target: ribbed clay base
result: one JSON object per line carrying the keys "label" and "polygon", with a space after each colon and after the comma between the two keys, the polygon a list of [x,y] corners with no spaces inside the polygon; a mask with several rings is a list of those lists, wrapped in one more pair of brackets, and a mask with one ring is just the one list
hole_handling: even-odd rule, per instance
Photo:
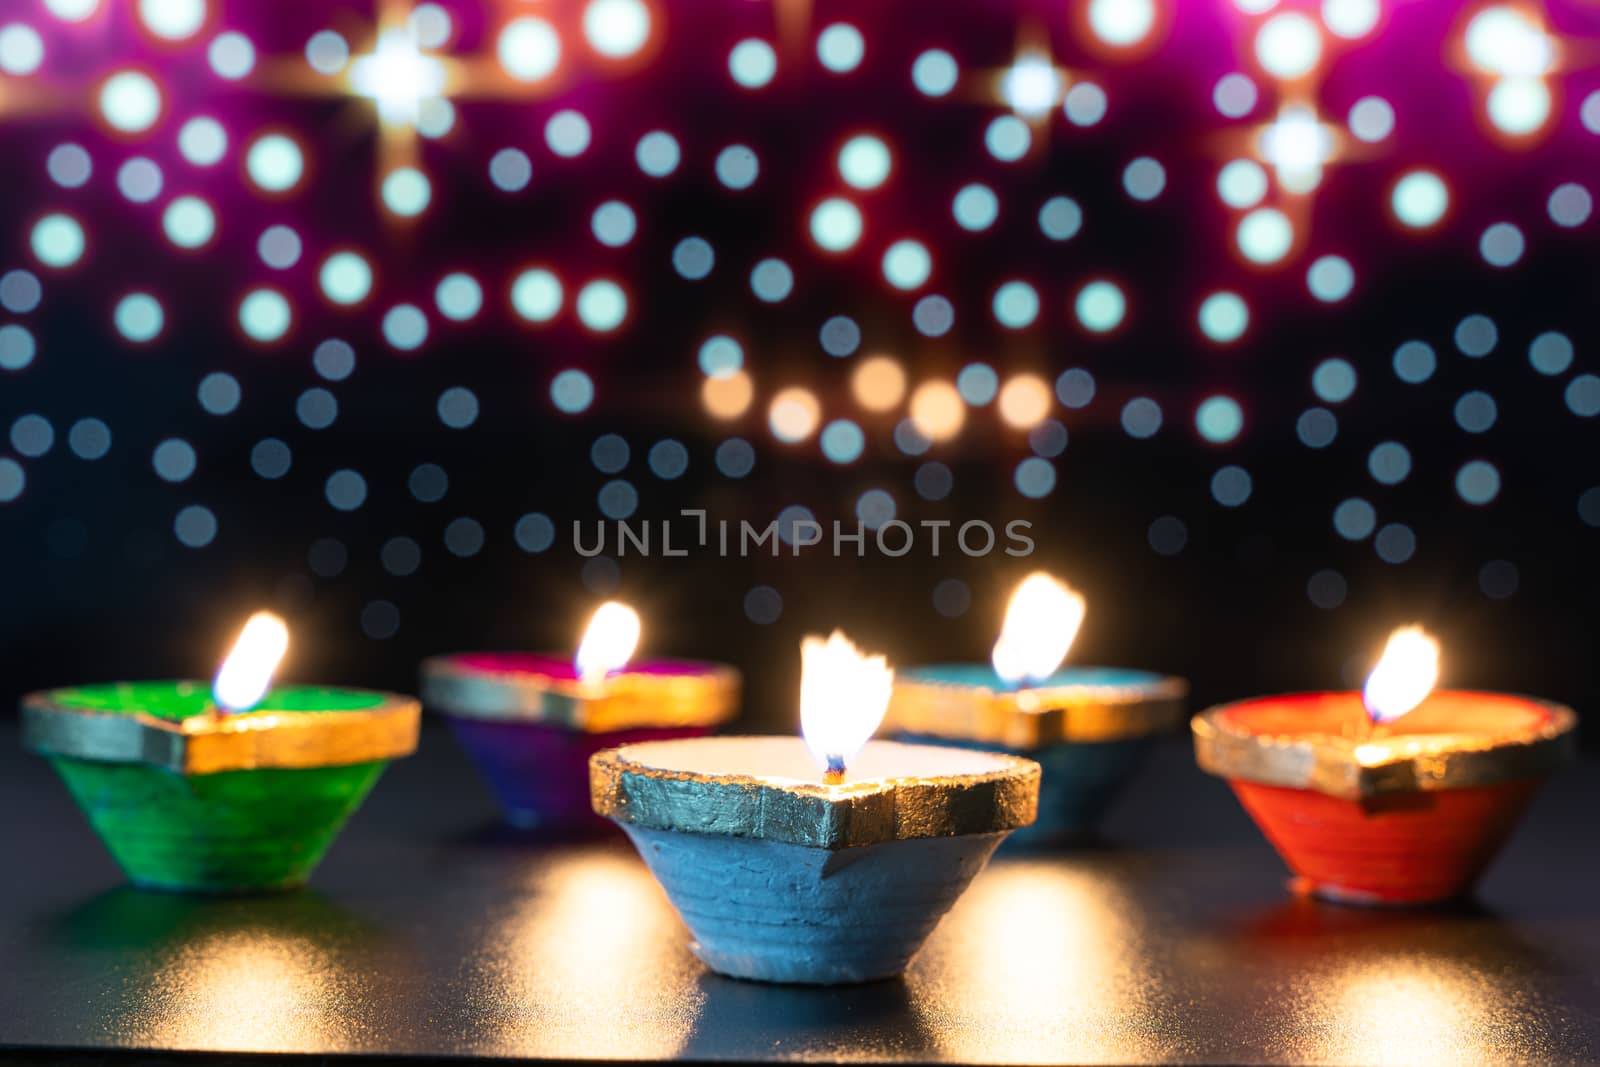
{"label": "ribbed clay base", "polygon": [[287,889],[304,884],[346,821],[375,783],[389,761],[314,768],[269,768],[190,776],[149,765],[104,763],[54,756],[50,761],[129,880],[140,887],[183,892],[229,893]]}
{"label": "ribbed clay base", "polygon": [[1390,906],[1438,904],[1465,897],[1508,836],[1540,783],[1536,779],[1475,788],[1387,795],[1360,802],[1333,797],[1319,792],[1236,781],[1230,783],[1246,809],[1298,878],[1296,888],[1335,903]]}
{"label": "ribbed clay base", "polygon": [[624,824],[624,828],[694,936],[692,950],[710,969],[732,977],[772,982],[819,984],[856,983],[898,975],[1007,834],[997,833],[902,840],[832,851],[764,840],[652,830]]}

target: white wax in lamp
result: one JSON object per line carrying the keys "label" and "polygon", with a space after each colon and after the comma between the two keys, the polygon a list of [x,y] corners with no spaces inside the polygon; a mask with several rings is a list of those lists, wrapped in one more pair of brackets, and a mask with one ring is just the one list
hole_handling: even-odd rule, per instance
{"label": "white wax in lamp", "polygon": [[840,792],[893,780],[987,774],[1011,765],[1005,758],[984,751],[870,739],[850,759],[843,775],[831,775],[800,738],[770,736],[732,736],[696,739],[693,744],[678,742],[642,742],[627,746],[629,760],[665,771],[714,776],[757,778],[777,788],[793,786],[838,786]]}

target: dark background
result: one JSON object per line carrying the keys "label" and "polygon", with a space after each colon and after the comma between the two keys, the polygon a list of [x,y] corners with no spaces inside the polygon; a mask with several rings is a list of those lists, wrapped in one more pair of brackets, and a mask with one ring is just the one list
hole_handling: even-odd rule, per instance
{"label": "dark background", "polygon": [[[289,84],[308,35],[334,25],[361,51],[374,23],[369,4],[225,5],[210,26],[248,32],[260,53],[256,74],[232,84],[209,73],[201,43],[164,49],[141,37],[120,3],[80,27],[51,21],[38,0],[6,0],[4,10],[45,33],[46,67],[0,99],[0,272],[25,267],[42,279],[44,303],[19,316],[39,347],[29,367],[0,374],[0,430],[29,412],[51,420],[55,446],[23,463],[27,488],[0,509],[0,693],[98,679],[209,675],[247,613],[264,605],[286,613],[295,633],[288,678],[411,689],[420,656],[470,648],[571,648],[592,605],[613,586],[571,550],[570,522],[599,518],[591,443],[608,432],[628,440],[640,519],[694,507],[761,524],[792,504],[848,522],[864,489],[887,489],[901,518],[1031,520],[1040,547],[1032,559],[910,556],[620,559],[615,590],[643,612],[646,652],[731,660],[747,673],[746,716],[761,729],[792,728],[800,635],[838,625],[899,663],[986,656],[1009,588],[1029,569],[1046,566],[1086,592],[1091,607],[1072,660],[1152,668],[1190,677],[1196,705],[1257,692],[1357,683],[1391,627],[1419,620],[1443,640],[1447,684],[1525,691],[1587,708],[1600,693],[1592,655],[1597,536],[1596,424],[1563,403],[1567,380],[1595,370],[1595,226],[1557,227],[1545,207],[1556,184],[1593,179],[1600,142],[1580,121],[1600,25],[1591,4],[1547,5],[1565,42],[1550,126],[1527,146],[1507,146],[1486,131],[1479,83],[1454,61],[1464,8],[1403,4],[1368,39],[1332,48],[1313,85],[1276,87],[1249,54],[1256,20],[1216,0],[1184,5],[1134,59],[1098,54],[1055,4],[814,4],[781,36],[773,8],[740,0],[666,5],[643,63],[603,64],[582,49],[576,4],[543,7],[568,38],[567,60],[553,83],[515,95],[460,96],[452,133],[417,146],[434,195],[421,221],[400,225],[378,209],[379,146],[371,104]],[[916,459],[895,450],[892,417],[856,411],[847,384],[854,362],[876,350],[898,356],[914,384],[983,359],[1002,374],[1088,368],[1099,389],[1086,409],[1053,408],[1071,436],[1047,498],[1025,499],[1011,481],[1030,445],[986,407],[970,410],[962,435]],[[1319,189],[1293,203],[1298,243],[1279,268],[1252,268],[1237,256],[1214,176],[1285,99],[1310,99],[1333,126],[1369,92],[1394,103],[1396,134],[1331,163]],[[1107,89],[1107,119],[1084,130],[1053,110],[1021,163],[1002,164],[983,150],[983,129],[1000,110],[981,76],[1010,62],[1024,27],[1047,38],[1057,63]],[[844,188],[831,162],[839,144],[857,130],[878,131],[896,154],[889,185],[855,198],[868,222],[857,252],[827,258],[805,234],[811,205]],[[815,388],[827,418],[855,417],[868,434],[865,455],[847,467],[770,436],[764,406],[781,386]],[[114,139],[92,114],[96,79],[129,63],[158,72],[168,109],[148,137]],[[306,144],[311,170],[294,196],[269,203],[252,196],[239,167],[241,144],[269,124],[291,127]],[[738,421],[712,421],[699,404],[698,344],[715,331],[741,339],[757,403]],[[1412,164],[1435,166],[1451,183],[1452,211],[1436,233],[1403,233],[1386,211],[1388,186]],[[1331,447],[1314,451],[1296,438],[1316,365],[1337,354],[1360,375]],[[1333,508],[1355,495],[1416,533],[1415,556],[1397,565],[1334,532]],[[379,267],[375,295],[353,313],[318,298],[314,268],[332,248],[355,244]],[[179,255],[160,234],[160,207],[182,190],[212,199],[221,229],[204,253]],[[69,272],[39,268],[27,247],[33,220],[66,209],[86,223],[90,254]],[[510,313],[509,280],[526,262],[549,264],[567,284],[562,316],[537,329]],[[270,347],[246,342],[233,323],[241,294],[271,281],[296,307],[291,335]],[[599,274],[619,279],[631,300],[627,323],[612,336],[587,334],[571,311],[578,284]],[[1074,322],[1071,294],[1101,275],[1116,278],[1128,296],[1128,320],[1105,338]],[[1222,287],[1244,295],[1253,321],[1240,343],[1209,345],[1194,326],[1200,299]],[[779,40],[780,74],[764,91],[736,90],[725,70],[731,44],[748,35]],[[890,290],[877,268],[884,246],[911,234],[931,248],[935,274],[918,294]],[[829,74],[810,51],[817,28],[846,15],[866,34],[866,62],[851,75]],[[131,347],[111,327],[114,302],[135,287],[159,295],[167,324],[154,344]],[[229,158],[203,173],[177,156],[176,127],[204,111],[230,130]],[[454,1],[452,54],[491,62],[500,7]],[[911,88],[909,65],[927,47],[951,50],[965,74],[955,95],[932,101]],[[436,314],[432,288],[450,270],[468,270],[485,287],[484,311],[464,325]],[[996,325],[988,300],[1011,277],[1029,280],[1043,298],[1038,322],[1015,332]],[[1246,429],[1233,443],[1209,445],[1194,430],[1195,406],[1218,391],[1241,402]],[[589,116],[595,143],[576,160],[556,158],[542,143],[545,118],[565,106]],[[668,180],[645,179],[631,160],[639,135],[662,127],[679,139],[684,163]],[[1355,265],[1355,292],[1331,306],[1306,293],[1305,268],[1330,251]],[[979,235],[954,225],[950,198],[971,180],[996,189],[1001,220]],[[166,185],[154,204],[132,205],[115,191],[116,166],[143,153],[163,167]],[[633,206],[640,232],[625,248],[605,249],[588,232],[593,207],[615,197]],[[412,354],[384,343],[381,313],[404,300],[429,311],[429,340]],[[256,236],[274,222],[294,226],[306,247],[298,266],[271,272],[255,254]],[[1494,462],[1504,486],[1489,506],[1470,507],[1454,493],[1455,471],[1472,458]],[[95,172],[83,189],[60,189],[45,172],[49,150],[69,140],[89,149]],[[762,169],[752,189],[734,193],[714,179],[715,153],[735,142],[754,147]],[[1262,99],[1246,120],[1223,119],[1210,101],[1218,77],[1248,71]],[[577,365],[596,382],[594,407],[573,417],[550,405],[550,378]],[[1063,192],[1083,206],[1083,231],[1063,244],[1040,235],[1038,205]],[[1395,347],[1416,338],[1435,347],[1440,368],[1425,385],[1402,384],[1390,368]],[[749,269],[769,255],[795,269],[795,293],[773,306],[751,296]],[[1508,270],[1484,263],[1478,236],[1499,220],[1519,226],[1528,251]],[[533,157],[533,183],[513,195],[488,183],[488,158],[508,145]],[[1529,341],[1551,329],[1574,341],[1573,368],[1548,378],[1528,365]],[[151,450],[173,435],[195,446],[199,469],[179,485],[156,477]],[[1161,160],[1168,184],[1151,204],[1124,194],[1121,169],[1139,154]],[[1412,474],[1391,488],[1369,477],[1367,453],[1385,439],[1411,449]],[[712,242],[716,270],[694,283],[671,270],[672,247],[692,233]],[[1500,416],[1488,434],[1463,433],[1451,410],[1469,388],[1492,393]],[[319,380],[310,354],[330,336],[355,346],[356,373],[338,384]],[[68,427],[89,415],[111,425],[110,454],[88,463],[67,449]],[[239,410],[215,417],[196,402],[198,382],[220,369],[243,385]],[[917,334],[910,310],[924,292],[952,300],[956,327],[941,339]],[[1135,395],[1157,399],[1166,421],[1150,441],[1124,434],[1117,413]],[[1453,331],[1469,313],[1493,319],[1499,343],[1481,360],[1458,352]],[[836,314],[861,325],[862,351],[838,360],[822,352],[818,328]],[[338,421],[314,431],[296,421],[295,398],[318,385],[338,397]],[[218,519],[213,542],[191,549],[174,537],[175,514],[198,502]],[[369,494],[356,512],[330,508],[322,486],[337,469],[359,470]],[[442,390],[471,388],[482,410],[469,429],[447,429],[435,411]],[[288,442],[294,466],[277,482],[252,473],[250,449],[266,436]],[[955,491],[940,503],[918,499],[911,478],[924,458],[950,465]],[[740,480],[718,474],[712,454],[731,435],[756,446],[755,472]],[[1221,507],[1208,486],[1225,464],[1248,469],[1254,489],[1243,507]],[[644,456],[663,437],[688,446],[683,478],[657,479]],[[512,533],[529,511],[555,520],[555,545],[530,554]],[[460,557],[445,547],[446,525],[465,516],[483,526],[482,550]],[[445,498],[422,504],[406,488],[419,463],[448,471]],[[953,619],[934,610],[933,588],[950,577],[966,583],[972,607]],[[1147,532],[1164,515],[1182,520],[1188,539],[1176,556],[1155,552]],[[415,574],[388,573],[380,552],[397,535],[421,545]],[[777,589],[782,616],[760,626],[744,610],[753,586]],[[1333,570],[1348,592],[1334,608],[1313,604],[1307,582]],[[348,557],[338,574],[314,574],[309,553],[330,538]]]}

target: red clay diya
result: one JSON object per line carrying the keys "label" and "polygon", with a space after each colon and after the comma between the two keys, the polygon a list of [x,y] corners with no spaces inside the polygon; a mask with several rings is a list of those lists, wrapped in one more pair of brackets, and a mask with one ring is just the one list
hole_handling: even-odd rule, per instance
{"label": "red clay diya", "polygon": [[379,692],[302,686],[266,688],[287,641],[286,629],[269,615],[255,617],[211,688],[200,682],[144,682],[95,685],[33,693],[22,699],[23,744],[47,757],[129,880],[140,887],[195,892],[235,892],[290,888],[302,884],[390,762],[415,750],[420,709],[416,700]]}
{"label": "red clay diya", "polygon": [[1227,779],[1242,804],[1296,876],[1295,888],[1339,903],[1420,906],[1464,897],[1507,838],[1542,781],[1574,755],[1576,717],[1569,708],[1526,697],[1485,692],[1423,690],[1411,710],[1385,716],[1373,696],[1385,666],[1381,663],[1365,693],[1325,692],[1259,698],[1210,709],[1192,722],[1197,758],[1203,770]]}
{"label": "red clay diya", "polygon": [[485,777],[509,824],[560,833],[604,829],[608,824],[594,813],[590,801],[588,759],[600,750],[637,742],[703,736],[736,715],[741,679],[736,669],[720,664],[663,658],[627,664],[640,633],[637,615],[623,605],[608,602],[596,612],[575,659],[536,653],[468,653],[430,658],[421,665],[423,703],[445,715],[455,737]]}

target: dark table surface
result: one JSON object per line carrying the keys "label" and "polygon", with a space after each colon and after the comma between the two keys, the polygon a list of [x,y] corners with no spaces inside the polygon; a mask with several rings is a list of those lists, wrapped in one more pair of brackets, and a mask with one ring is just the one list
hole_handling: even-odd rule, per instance
{"label": "dark table surface", "polygon": [[1001,855],[944,921],[903,980],[842,989],[774,988],[711,976],[688,953],[684,928],[621,836],[591,844],[545,843],[496,828],[490,800],[446,735],[429,725],[419,755],[391,768],[304,892],[219,900],[130,890],[43,761],[18,751],[14,721],[0,725],[0,887],[0,1045],[19,1047],[622,1059],[1401,1064],[1600,1061],[1600,768],[1590,761],[1552,781],[1468,908],[1428,912],[1347,909],[1290,898],[1281,866],[1223,786],[1195,771],[1187,746],[1174,739],[1148,766],[1107,821],[1104,845],[1052,855]]}

